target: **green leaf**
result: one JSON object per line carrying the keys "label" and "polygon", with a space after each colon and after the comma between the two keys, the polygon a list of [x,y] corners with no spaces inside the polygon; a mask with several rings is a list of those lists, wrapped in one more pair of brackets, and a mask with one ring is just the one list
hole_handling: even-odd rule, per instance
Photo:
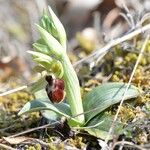
{"label": "green leaf", "polygon": [[[55,121],[59,119],[60,119],[60,114],[59,116],[56,112],[49,110],[42,110],[41,112],[43,117],[44,117],[50,121]],[[46,101],[51,103],[47,95],[45,88],[41,90],[36,92],[35,92],[34,96],[35,94],[35,99],[40,99],[41,101],[44,100],[48,100]]]}
{"label": "green leaf", "polygon": [[[63,115],[58,115],[56,112],[48,110],[43,110],[42,112],[41,110],[42,116],[43,116],[47,119],[51,121],[52,120],[56,120],[61,119],[59,118]],[[49,103],[50,103],[56,107],[56,109],[57,107],[59,111],[63,112],[63,113],[68,115],[71,116],[71,113],[69,105],[65,103],[52,104],[49,99],[48,102]]]}
{"label": "green leaf", "polygon": [[[120,102],[127,86],[127,84],[123,83],[111,82],[113,83],[106,83],[93,89],[93,90],[88,93],[87,94],[84,98],[83,101],[84,112],[89,111],[90,111],[90,112],[85,114],[86,123],[98,114],[107,108],[115,104]],[[131,85],[128,90],[127,94],[125,96],[125,100],[139,96],[139,92],[137,88],[135,86]],[[89,110],[94,110],[92,111]]]}
{"label": "green leaf", "polygon": [[53,36],[40,26],[38,25],[36,25],[40,33],[42,38],[47,45],[49,49],[50,49],[52,54],[59,58],[60,57],[62,56],[63,52],[63,47],[61,45]]}
{"label": "green leaf", "polygon": [[74,125],[72,126],[79,124],[74,118],[71,118],[71,113],[69,108],[68,105],[64,104],[65,103],[53,104],[49,101],[45,99],[46,100],[37,99],[26,103],[23,108],[19,111],[18,115],[23,115],[21,114],[29,113],[37,111],[48,110],[52,111],[56,113],[60,116],[63,116],[67,118],[68,119],[69,119],[71,125]]}
{"label": "green leaf", "polygon": [[[82,129],[84,130],[91,134],[92,135],[102,139],[106,139],[107,136],[109,132],[109,130],[112,124],[114,117],[114,116],[108,113],[101,113],[99,114],[88,122],[86,125],[86,126],[87,127]],[[123,133],[124,132],[123,125],[124,127],[123,123],[120,122],[122,121],[117,120],[117,121],[114,127],[114,135],[118,135]],[[96,127],[92,128],[87,128],[90,126],[94,126],[98,124],[99,122],[100,124],[100,125]],[[110,136],[109,139],[111,139],[114,137]]]}
{"label": "green leaf", "polygon": [[[96,136],[94,137],[100,138],[104,140],[105,140],[108,134],[108,132],[101,130],[100,130],[96,128],[88,128],[83,130],[86,131],[91,135]],[[112,136],[110,136],[109,140],[113,139],[112,138]]]}
{"label": "green leaf", "polygon": [[59,115],[53,111],[47,110],[42,110],[41,112],[43,117],[47,119],[47,120],[51,122],[52,121],[60,120],[60,115]]}

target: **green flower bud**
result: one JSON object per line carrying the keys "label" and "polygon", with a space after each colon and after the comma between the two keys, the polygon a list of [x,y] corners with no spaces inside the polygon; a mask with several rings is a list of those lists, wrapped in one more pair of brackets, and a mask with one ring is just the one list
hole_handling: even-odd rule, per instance
{"label": "green flower bud", "polygon": [[49,33],[43,28],[41,26],[37,25],[36,25],[41,35],[41,37],[44,41],[50,50],[51,54],[54,55],[55,55],[55,57],[59,59],[61,57],[62,57],[64,49],[63,51],[63,49],[62,45]]}
{"label": "green flower bud", "polygon": [[35,51],[43,53],[47,55],[50,55],[50,50],[46,44],[43,39],[40,39],[36,41],[37,42],[33,44],[34,49]]}
{"label": "green flower bud", "polygon": [[52,20],[46,11],[44,11],[43,15],[40,21],[40,26],[46,30],[48,32],[60,42],[60,40],[58,36],[57,30]]}
{"label": "green flower bud", "polygon": [[51,8],[49,5],[48,7],[50,13],[50,17],[56,29],[55,34],[57,31],[57,36],[59,39],[60,43],[66,51],[66,33],[64,28],[62,24]]}
{"label": "green flower bud", "polygon": [[61,79],[63,77],[64,71],[63,67],[60,61],[54,61],[51,66],[51,68],[52,74],[53,72],[56,77]]}
{"label": "green flower bud", "polygon": [[49,6],[50,17],[46,11],[44,11],[43,15],[40,21],[40,26],[48,32],[54,37],[58,40],[58,42],[62,45],[65,50],[66,48],[66,33],[62,24],[54,13],[50,7]]}

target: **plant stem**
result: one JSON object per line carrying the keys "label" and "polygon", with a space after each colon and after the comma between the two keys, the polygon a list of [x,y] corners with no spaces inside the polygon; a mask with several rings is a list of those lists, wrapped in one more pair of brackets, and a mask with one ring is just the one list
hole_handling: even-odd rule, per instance
{"label": "plant stem", "polygon": [[[79,114],[82,114],[83,112],[83,107],[81,97],[79,82],[78,78],[74,69],[66,53],[64,53],[61,60],[62,65],[64,69],[64,73],[63,78],[65,83],[65,87],[66,93],[67,101],[69,104],[71,108],[72,115],[75,116]],[[84,122],[84,113],[83,115],[77,116],[76,119],[80,124],[83,124]]]}

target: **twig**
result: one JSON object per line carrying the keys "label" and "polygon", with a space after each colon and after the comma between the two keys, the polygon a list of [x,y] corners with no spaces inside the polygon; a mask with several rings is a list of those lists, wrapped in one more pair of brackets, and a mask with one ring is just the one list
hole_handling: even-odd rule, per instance
{"label": "twig", "polygon": [[0,147],[7,150],[16,150],[16,149],[11,147],[4,144],[1,144],[0,142]]}
{"label": "twig", "polygon": [[122,14],[122,15],[127,22],[133,30],[135,27],[135,25],[133,17],[130,12],[130,11],[127,6],[124,0],[121,0],[122,5],[126,12],[126,14]]}
{"label": "twig", "polygon": [[[4,131],[12,128],[16,126],[14,123],[15,123],[21,119],[19,118],[15,119],[14,119],[12,123],[13,124],[9,126],[4,128],[0,129],[0,132],[6,132]],[[5,122],[3,121],[2,121],[3,123]],[[6,122],[7,122],[7,121],[6,120]],[[0,121],[0,123],[1,123],[1,122]]]}
{"label": "twig", "polygon": [[25,89],[29,87],[26,85],[24,86],[22,86],[8,91],[4,92],[0,94],[0,97],[5,96],[9,94],[11,94]]}
{"label": "twig", "polygon": [[49,143],[47,143],[39,139],[33,139],[35,138],[31,139],[33,138],[29,139],[32,141],[24,142],[21,143],[28,144],[39,143],[40,144],[47,147],[49,146]]}
{"label": "twig", "polygon": [[58,121],[55,122],[51,124],[47,124],[39,127],[32,128],[28,130],[22,132],[9,136],[9,138],[14,137],[16,137],[24,134],[29,133],[33,131],[45,128],[52,125],[56,124]]}
{"label": "twig", "polygon": [[135,36],[146,31],[150,29],[150,24],[149,24],[147,25],[146,25],[140,28],[125,35],[124,36],[111,41],[105,46],[102,48],[97,50],[85,58],[82,59],[78,61],[74,64],[74,67],[76,67],[81,63],[85,61],[90,60],[92,61],[94,59],[96,60],[97,58],[97,63],[100,59],[99,58],[102,54],[104,57],[106,53],[113,47],[125,41],[129,40]]}
{"label": "twig", "polygon": [[146,149],[138,145],[136,145],[133,143],[126,141],[120,141],[118,142],[117,142],[114,144],[112,149],[113,149],[118,145],[130,145],[130,148],[131,146],[140,150],[146,150]]}
{"label": "twig", "polygon": [[0,129],[0,132],[4,132],[4,131],[12,128],[16,126],[15,124],[14,124],[10,126],[5,128]]}
{"label": "twig", "polygon": [[147,44],[149,38],[149,34],[146,38],[146,39],[142,47],[139,55],[137,59],[136,63],[132,72],[128,83],[124,93],[121,101],[116,114],[113,121],[109,131],[108,135],[105,140],[106,144],[107,143],[110,136],[111,135],[112,135],[113,130],[117,119],[118,117],[118,115],[121,109],[121,107],[125,99],[125,97],[127,93],[128,89],[130,85],[134,75],[138,65],[140,61],[142,56]]}

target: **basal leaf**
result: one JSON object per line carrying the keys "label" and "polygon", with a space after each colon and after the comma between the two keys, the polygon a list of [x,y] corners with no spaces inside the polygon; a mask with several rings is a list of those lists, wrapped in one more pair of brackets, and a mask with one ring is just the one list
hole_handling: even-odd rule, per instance
{"label": "basal leaf", "polygon": [[[87,112],[89,111],[90,111],[89,113],[86,113],[85,116],[86,122],[87,122],[101,112],[112,105],[113,105],[120,102],[127,86],[127,84],[123,83],[111,82],[113,83],[106,83],[102,85],[95,88],[91,91],[84,97],[83,102],[84,111]],[[138,90],[135,86],[131,85],[128,90],[127,94],[125,96],[125,100],[132,98],[134,98],[138,96],[139,95],[139,91]],[[91,111],[89,110],[93,110],[94,111]]]}
{"label": "basal leaf", "polygon": [[[89,129],[84,129],[85,132],[86,130],[89,134],[94,136],[98,138],[105,139],[106,139],[106,138],[108,134],[108,132],[101,130],[100,130],[96,128],[87,128]],[[113,138],[111,137],[108,139],[110,140]]]}
{"label": "basal leaf", "polygon": [[[102,139],[105,139],[107,136],[109,132],[109,130],[112,124],[114,117],[114,116],[108,113],[101,113],[99,114],[88,122],[86,125],[86,128],[84,130],[91,134],[92,135]],[[117,135],[122,134],[124,131],[123,127],[123,123],[120,122],[122,121],[117,120],[115,125],[114,128],[114,133],[112,134]],[[96,127],[92,128],[88,128],[90,126],[94,126],[99,123],[100,123],[100,125]],[[110,136],[109,139],[112,139],[112,136]]]}
{"label": "basal leaf", "polygon": [[[60,119],[61,116],[56,113],[56,112],[49,110],[43,110],[42,112],[41,110],[42,116],[44,116],[46,119],[51,120],[55,120]],[[71,116],[71,113],[69,105],[65,103],[61,103],[57,104],[51,104],[53,105],[57,108],[60,110],[58,111],[60,111],[70,116]]]}
{"label": "basal leaf", "polygon": [[60,120],[61,116],[60,118],[60,115],[59,115],[53,111],[47,110],[42,110],[41,112],[43,117],[47,119],[48,121],[52,122],[53,121]]}
{"label": "basal leaf", "polygon": [[[51,110],[41,110],[42,116],[44,117],[49,121],[55,121],[59,119],[60,119],[60,115],[59,115],[55,112]],[[50,102],[51,103],[47,95],[45,88],[44,88],[40,90],[38,90],[38,91],[34,93],[35,97],[35,99],[40,99],[42,101],[43,100],[48,102],[49,103]],[[68,109],[64,108],[64,110],[67,110],[71,108],[68,107],[67,105]],[[70,110],[67,112],[66,113],[66,114],[70,114]]]}
{"label": "basal leaf", "polygon": [[51,101],[45,100],[35,99],[37,100],[33,100],[31,101],[26,103],[24,107],[23,107],[19,113],[19,115],[21,115],[25,113],[36,111],[41,110],[51,110],[59,114],[64,116],[69,117],[70,115],[69,109],[68,109],[69,107],[63,103],[57,104],[55,104],[55,105],[50,102]]}
{"label": "basal leaf", "polygon": [[48,110],[52,111],[56,113],[60,116],[63,116],[67,118],[68,120],[69,118],[70,124],[74,125],[79,124],[74,118],[71,118],[71,114],[69,106],[66,104],[65,103],[53,104],[49,101],[45,99],[46,100],[37,99],[35,100],[34,100],[27,102],[24,106],[20,111],[18,114],[18,115],[22,115],[23,114],[37,111]]}

